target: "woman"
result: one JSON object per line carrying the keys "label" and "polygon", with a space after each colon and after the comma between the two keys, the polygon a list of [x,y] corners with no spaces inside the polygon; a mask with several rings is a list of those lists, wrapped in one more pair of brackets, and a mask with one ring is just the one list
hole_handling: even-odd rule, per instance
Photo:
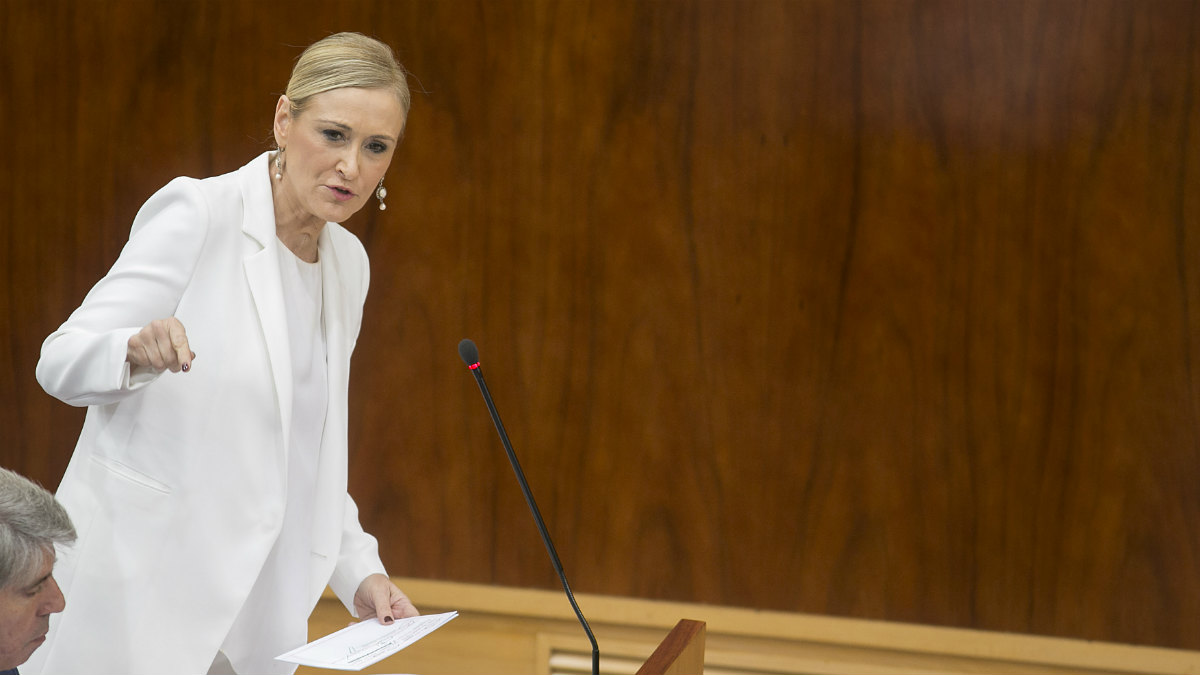
{"label": "woman", "polygon": [[386,45],[361,35],[342,33],[313,44],[301,55],[273,116],[276,148],[232,173],[203,180],[176,178],[147,201],[134,220],[129,241],[111,270],[43,346],[36,377],[48,393],[72,405],[88,406],[85,425],[57,494],[77,526],[80,541],[61,555],[57,574],[68,604],[26,672],[165,673],[291,673],[295,667],[272,658],[305,642],[307,618],[327,583],[357,617],[389,622],[418,612],[386,575],[374,538],[363,531],[347,487],[347,399],[350,356],[357,339],[368,282],[368,260],[359,240],[338,224],[362,208],[374,192],[384,209],[383,177],[404,130],[410,99],[404,71]]}

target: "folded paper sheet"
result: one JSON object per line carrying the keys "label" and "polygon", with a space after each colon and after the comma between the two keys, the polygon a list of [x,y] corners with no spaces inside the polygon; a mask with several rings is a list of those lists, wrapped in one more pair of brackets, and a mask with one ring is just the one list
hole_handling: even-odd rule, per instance
{"label": "folded paper sheet", "polygon": [[457,611],[439,614],[399,619],[390,624],[382,624],[376,619],[364,620],[277,657],[278,660],[320,668],[357,671],[373,664],[416,642],[457,616]]}

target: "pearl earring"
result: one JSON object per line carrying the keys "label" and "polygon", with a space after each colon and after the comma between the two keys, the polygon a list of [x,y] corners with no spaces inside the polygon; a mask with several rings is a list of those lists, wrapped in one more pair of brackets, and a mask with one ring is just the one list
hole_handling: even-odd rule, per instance
{"label": "pearl earring", "polygon": [[284,150],[280,147],[276,154],[275,161],[274,159],[275,171],[274,177],[277,181],[282,179],[282,157]]}
{"label": "pearl earring", "polygon": [[379,208],[381,211],[386,210],[386,204],[383,202],[387,195],[387,191],[383,184],[383,179],[382,177],[375,193],[379,203]]}

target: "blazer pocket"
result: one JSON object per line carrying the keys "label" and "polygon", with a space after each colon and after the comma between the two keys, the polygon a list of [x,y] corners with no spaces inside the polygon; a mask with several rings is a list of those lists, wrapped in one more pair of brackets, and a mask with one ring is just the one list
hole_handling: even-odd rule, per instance
{"label": "blazer pocket", "polygon": [[173,548],[173,541],[179,534],[175,517],[179,506],[170,486],[138,469],[111,457],[91,455],[88,489],[95,501],[96,512],[89,523],[88,540],[80,551],[75,571],[75,592],[94,598],[97,603],[130,602],[111,596],[115,589],[131,588],[121,584],[135,584],[145,592],[153,594],[159,592],[160,581],[167,572],[162,560],[164,552]]}
{"label": "blazer pocket", "polygon": [[171,487],[149,475],[115,459],[98,455],[91,455],[92,461],[99,465],[115,476],[134,484],[165,495],[169,495],[173,492]]}

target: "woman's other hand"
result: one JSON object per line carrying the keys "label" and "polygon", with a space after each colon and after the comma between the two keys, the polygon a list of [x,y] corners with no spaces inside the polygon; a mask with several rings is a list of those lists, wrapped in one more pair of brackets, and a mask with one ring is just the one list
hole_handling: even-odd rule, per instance
{"label": "woman's other hand", "polygon": [[376,616],[381,623],[390,624],[395,619],[418,616],[419,612],[407,597],[386,575],[376,573],[369,576],[362,581],[356,592],[354,599],[355,612],[361,620]]}
{"label": "woman's other hand", "polygon": [[168,369],[172,372],[188,371],[196,354],[190,350],[184,326],[177,318],[172,317],[152,321],[128,339],[126,360],[133,366],[153,369],[158,373]]}

